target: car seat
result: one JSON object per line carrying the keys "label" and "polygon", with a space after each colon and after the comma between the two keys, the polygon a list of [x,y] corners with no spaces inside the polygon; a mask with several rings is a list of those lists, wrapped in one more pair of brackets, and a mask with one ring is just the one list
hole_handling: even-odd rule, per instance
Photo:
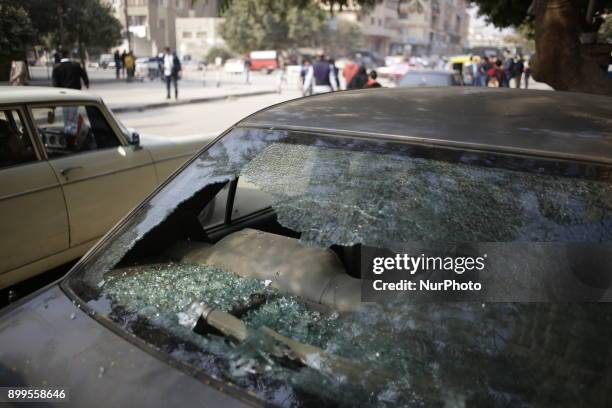
{"label": "car seat", "polygon": [[273,286],[284,292],[342,311],[350,311],[358,307],[361,301],[361,280],[348,275],[336,253],[333,250],[307,246],[297,239],[247,228],[228,235],[213,245],[200,242],[182,242],[171,249],[170,256],[177,261],[193,263],[218,267],[245,277],[250,277],[265,281],[270,281]]}

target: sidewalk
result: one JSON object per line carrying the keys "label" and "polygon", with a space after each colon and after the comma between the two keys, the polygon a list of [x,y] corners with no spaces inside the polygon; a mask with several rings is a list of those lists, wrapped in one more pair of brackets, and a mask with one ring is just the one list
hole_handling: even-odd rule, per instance
{"label": "sidewalk", "polygon": [[[276,75],[252,75],[250,84],[245,84],[243,76],[225,74],[221,76],[221,82],[219,87],[214,73],[204,73],[200,71],[186,71],[183,79],[179,80],[179,99],[166,99],[166,87],[164,82],[160,80],[151,81],[147,79],[141,80],[137,79],[129,83],[124,80],[116,80],[112,70],[89,70],[90,88],[83,90],[100,96],[111,110],[116,113],[134,112],[197,103],[202,103],[234,98],[271,94],[277,92]],[[31,71],[32,77],[31,85],[38,86],[50,86],[49,74],[44,67],[33,67]],[[174,96],[173,88],[170,95]]]}

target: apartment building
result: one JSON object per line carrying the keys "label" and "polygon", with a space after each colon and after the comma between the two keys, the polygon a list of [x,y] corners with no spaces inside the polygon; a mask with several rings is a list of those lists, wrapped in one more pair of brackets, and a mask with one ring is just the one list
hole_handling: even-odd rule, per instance
{"label": "apartment building", "polygon": [[470,1],[466,0],[384,0],[371,9],[363,9],[356,5],[349,3],[349,7],[339,10],[334,10],[334,14],[339,18],[358,23],[365,39],[365,48],[376,52],[382,56],[402,54],[411,55],[446,55],[460,52],[468,45],[467,41],[470,19],[467,9]]}
{"label": "apartment building", "polygon": [[[165,46],[169,46],[172,50],[177,50],[177,38],[176,31],[177,19],[186,18],[218,17],[218,0],[200,0],[196,1],[188,0],[103,0],[112,5],[114,14],[126,29],[126,9],[127,5],[127,21],[129,28],[131,40],[131,48],[137,56],[155,55],[162,51]],[[125,40],[120,49],[127,49],[127,40]]]}
{"label": "apartment building", "polygon": [[402,41],[410,55],[446,55],[462,52],[468,45],[468,35],[470,23],[470,16],[468,12],[469,1],[465,0],[405,0],[399,5],[398,22]]}
{"label": "apartment building", "polygon": [[203,61],[212,47],[221,46],[226,45],[220,34],[220,26],[223,22],[223,18],[211,17],[191,17],[187,18],[176,18],[176,50],[182,56],[189,56],[193,59]]}

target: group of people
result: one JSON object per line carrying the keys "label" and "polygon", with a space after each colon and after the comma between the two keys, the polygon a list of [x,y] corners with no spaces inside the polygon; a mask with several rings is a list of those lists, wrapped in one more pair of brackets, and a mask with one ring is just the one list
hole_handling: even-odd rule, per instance
{"label": "group of people", "polygon": [[526,90],[529,86],[529,81],[531,74],[529,64],[521,55],[514,57],[507,54],[505,58],[490,57],[484,56],[480,62],[473,61],[472,67],[473,85],[478,86],[511,87],[513,81],[516,88],[521,88],[521,82],[524,81],[523,85]]}
{"label": "group of people", "polygon": [[[333,59],[327,59],[323,53],[319,53],[314,63],[307,59],[303,63],[301,73],[303,95],[308,95],[317,94],[335,91],[341,88],[340,72]],[[377,80],[377,75],[376,71],[372,71],[368,74],[366,67],[351,60],[349,60],[342,70],[342,75],[346,89],[357,89],[381,87]]]}
{"label": "group of people", "polygon": [[136,61],[134,55],[132,51],[126,52],[124,49],[121,55],[117,49],[114,54],[114,58],[116,74],[116,79],[125,78],[127,82],[131,82],[134,79],[136,66]]}
{"label": "group of people", "polygon": [[[165,47],[163,52],[157,59],[157,64],[154,75],[149,71],[149,76],[152,80],[158,78],[158,74],[162,74],[166,87],[166,98],[171,100],[171,91],[173,86],[175,99],[178,99],[178,81],[180,78],[182,70],[180,59],[169,47]],[[135,78],[136,64],[136,60],[132,51],[120,53],[117,49],[114,54],[115,67],[116,71],[116,78],[126,77],[127,82],[131,82]]]}

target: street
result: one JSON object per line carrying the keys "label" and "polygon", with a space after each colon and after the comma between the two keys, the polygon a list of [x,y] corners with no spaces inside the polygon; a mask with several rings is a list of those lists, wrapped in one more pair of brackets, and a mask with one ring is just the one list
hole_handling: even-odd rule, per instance
{"label": "street", "polygon": [[[153,81],[146,79],[129,83],[122,80],[116,80],[114,70],[93,69],[88,72],[91,83],[89,92],[99,95],[124,124],[144,135],[167,136],[216,136],[244,117],[268,106],[301,96],[295,82],[284,84],[281,94],[276,93],[278,76],[252,73],[251,84],[245,84],[244,76],[224,73],[219,76],[221,83],[217,86],[217,76],[215,72],[187,71],[179,84],[179,100],[170,99],[167,106],[150,109],[146,105],[167,102],[165,84],[159,80]],[[31,67],[35,85],[49,85],[47,70],[43,67]],[[202,100],[207,98],[215,99],[210,101],[190,103],[193,99]],[[257,95],[248,97],[252,93]]]}
{"label": "street", "polygon": [[286,91],[281,94],[272,94],[257,96],[231,98],[207,103],[200,103],[148,110],[141,112],[129,112],[116,114],[118,118],[128,127],[134,128],[143,135],[150,135],[161,136],[165,135],[184,136],[200,135],[207,136],[215,136],[222,132],[244,117],[268,106],[301,96],[299,91]]}

